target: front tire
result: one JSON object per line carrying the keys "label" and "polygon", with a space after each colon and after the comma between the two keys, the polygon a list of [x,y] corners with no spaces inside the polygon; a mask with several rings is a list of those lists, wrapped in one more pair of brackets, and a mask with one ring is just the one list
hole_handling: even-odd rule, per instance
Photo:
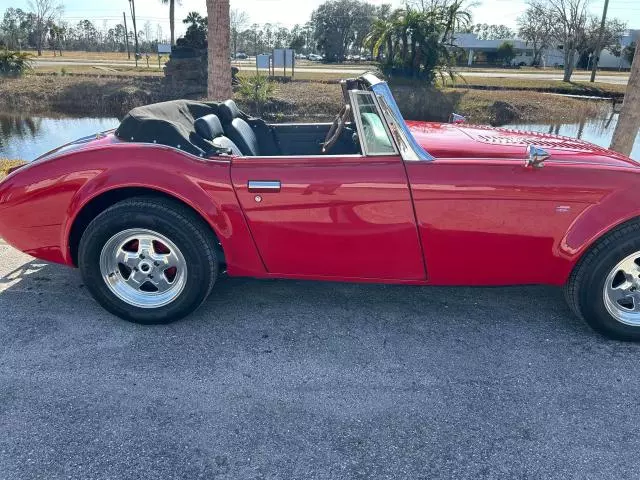
{"label": "front tire", "polygon": [[636,220],[623,225],[607,235],[596,243],[575,268],[565,288],[565,293],[568,303],[572,310],[595,330],[613,339],[631,341],[640,341],[640,221]]}
{"label": "front tire", "polygon": [[139,197],[117,203],[100,214],[88,225],[80,241],[78,256],[79,267],[85,284],[96,300],[108,311],[126,320],[143,324],[158,324],[167,323],[183,318],[197,309],[210,294],[218,274],[218,261],[215,248],[215,239],[208,227],[199,217],[186,207],[169,199],[150,197]]}

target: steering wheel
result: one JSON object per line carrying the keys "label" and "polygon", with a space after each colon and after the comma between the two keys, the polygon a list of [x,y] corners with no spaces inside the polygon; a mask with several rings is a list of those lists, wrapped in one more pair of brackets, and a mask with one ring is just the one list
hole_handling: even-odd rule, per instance
{"label": "steering wheel", "polygon": [[327,153],[337,142],[339,140],[342,133],[351,114],[351,105],[345,104],[342,109],[335,119],[325,139],[322,149],[322,153]]}

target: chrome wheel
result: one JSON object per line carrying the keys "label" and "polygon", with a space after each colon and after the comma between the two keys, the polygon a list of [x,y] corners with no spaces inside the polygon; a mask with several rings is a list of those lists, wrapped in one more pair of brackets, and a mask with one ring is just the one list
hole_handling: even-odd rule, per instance
{"label": "chrome wheel", "polygon": [[609,313],[617,320],[622,323],[633,326],[640,326],[640,250],[627,257],[619,263],[612,269],[607,278],[604,287],[604,303]]}
{"label": "chrome wheel", "polygon": [[116,234],[107,241],[100,254],[100,266],[101,274],[107,286],[118,298],[132,306],[149,309],[162,307],[171,303],[181,294],[185,286],[187,277],[187,266],[183,255],[174,243],[163,235],[153,231],[144,229],[130,229]]}

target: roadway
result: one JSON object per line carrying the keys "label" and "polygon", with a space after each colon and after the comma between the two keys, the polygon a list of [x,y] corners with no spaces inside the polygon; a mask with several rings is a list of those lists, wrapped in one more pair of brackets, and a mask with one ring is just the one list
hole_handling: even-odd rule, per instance
{"label": "roadway", "polygon": [[0,242],[0,479],[119,479],[393,479],[632,479],[640,472],[639,345],[609,341],[591,331],[569,312],[560,289],[545,287],[481,288],[436,288],[241,279],[222,279],[205,305],[188,319],[168,326],[143,327],[124,322],[103,311],[89,295],[76,271],[32,259]]}
{"label": "roadway", "polygon": [[[550,80],[563,80],[563,75],[561,71],[527,72],[512,71],[508,70],[502,71],[483,71],[460,71],[462,76],[467,77],[502,78],[545,81]],[[34,64],[35,68],[57,66],[91,66],[114,67],[130,67],[136,64],[131,61],[87,60],[36,60]],[[296,67],[296,72],[307,73],[347,74],[357,76],[371,69],[371,64],[360,67],[355,65],[341,66],[315,66],[307,62]],[[628,81],[628,75],[613,74],[604,72],[597,75],[597,81],[603,83],[626,85]],[[249,71],[255,70],[255,64],[245,62],[233,62],[240,70]],[[576,72],[572,77],[572,81],[589,81],[590,74],[582,72]],[[146,60],[141,60],[140,65],[146,64]]]}

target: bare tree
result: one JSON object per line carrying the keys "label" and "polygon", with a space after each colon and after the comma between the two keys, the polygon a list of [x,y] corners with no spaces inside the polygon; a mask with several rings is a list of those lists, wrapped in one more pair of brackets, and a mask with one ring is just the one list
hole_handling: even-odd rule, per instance
{"label": "bare tree", "polygon": [[208,97],[213,100],[225,100],[231,98],[232,94],[231,61],[230,63],[230,9],[229,0],[206,0],[208,19]]}
{"label": "bare tree", "polygon": [[576,48],[580,44],[588,18],[587,10],[588,0],[547,0],[550,12],[553,14],[552,19],[557,31],[556,35],[559,41],[563,43],[564,63],[564,81],[569,83],[575,66],[576,56]]}
{"label": "bare tree", "polygon": [[62,14],[64,6],[56,1],[58,0],[29,0],[29,6],[35,18],[35,24],[36,44],[38,56],[42,56],[42,47],[50,25],[55,22],[53,21]]}
{"label": "bare tree", "polygon": [[613,137],[611,148],[612,149],[628,156],[632,150],[634,142],[640,128],[640,52],[636,49],[629,79],[624,99],[623,105]]}
{"label": "bare tree", "polygon": [[519,32],[520,37],[528,43],[533,49],[532,65],[540,65],[542,54],[552,44],[554,37],[554,28],[551,15],[547,6],[542,0],[533,0],[529,4],[527,9],[523,15],[518,18]]}
{"label": "bare tree", "polygon": [[249,17],[247,13],[243,11],[236,9],[232,9],[230,13],[230,18],[231,38],[233,49],[234,59],[237,53],[238,37],[240,33],[248,26],[249,22]]}

